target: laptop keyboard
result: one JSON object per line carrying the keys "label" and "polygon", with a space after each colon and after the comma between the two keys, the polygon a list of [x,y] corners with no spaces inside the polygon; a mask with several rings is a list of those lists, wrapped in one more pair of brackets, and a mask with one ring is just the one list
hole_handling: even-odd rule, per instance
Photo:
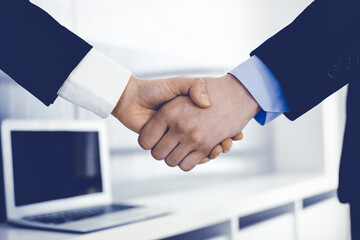
{"label": "laptop keyboard", "polygon": [[74,221],[106,214],[125,210],[135,208],[135,206],[123,205],[105,205],[107,206],[102,206],[87,208],[78,209],[58,212],[46,214],[24,217],[25,220],[35,221],[38,222],[50,224],[60,224],[72,221]]}

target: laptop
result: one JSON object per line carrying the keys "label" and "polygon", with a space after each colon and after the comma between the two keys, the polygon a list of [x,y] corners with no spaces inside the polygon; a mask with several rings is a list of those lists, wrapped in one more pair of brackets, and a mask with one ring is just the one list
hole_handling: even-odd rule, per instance
{"label": "laptop", "polygon": [[[100,122],[66,121],[39,121],[17,120],[4,120],[1,127],[7,219],[9,223],[31,227],[81,233],[94,231],[135,222],[165,215],[165,211],[153,208],[116,203],[112,201],[109,165],[109,157],[106,132],[104,124]],[[118,169],[120,174],[122,169]]]}

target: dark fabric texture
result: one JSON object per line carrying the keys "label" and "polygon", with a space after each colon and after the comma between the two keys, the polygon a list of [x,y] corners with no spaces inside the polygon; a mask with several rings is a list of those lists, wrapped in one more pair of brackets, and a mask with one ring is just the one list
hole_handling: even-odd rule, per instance
{"label": "dark fabric texture", "polygon": [[316,0],[306,8],[293,22],[253,51],[250,55],[257,55],[269,68],[279,81],[290,111],[285,114],[290,120],[294,120],[318,104],[333,93],[349,83],[349,89],[347,103],[347,117],[340,170],[338,196],[341,202],[360,201],[360,127],[357,123],[360,118],[360,26],[360,1],[354,0]]}
{"label": "dark fabric texture", "polygon": [[291,24],[269,39],[250,54],[256,55],[268,66],[280,83],[286,100],[291,111],[284,115],[292,120],[297,118],[318,104],[327,97],[345,85],[350,81],[359,75],[360,37],[358,29],[360,29],[360,14],[357,13],[360,6],[360,1],[354,0],[315,0],[312,4],[301,13]]}
{"label": "dark fabric texture", "polygon": [[[0,69],[42,102],[47,106],[53,103],[57,97],[57,92],[70,74],[91,49],[90,45],[62,26],[44,11],[31,3],[27,0],[0,0]],[[4,192],[3,175],[2,163],[0,166],[0,223],[6,220]]]}
{"label": "dark fabric texture", "polygon": [[352,240],[360,240],[360,206],[358,202],[356,203],[350,203],[350,209],[351,227],[351,234]]}
{"label": "dark fabric texture", "polygon": [[26,0],[0,0],[0,69],[37,98],[47,105],[52,104],[57,97],[57,93],[63,83],[92,47],[87,43],[62,26],[44,11]]}

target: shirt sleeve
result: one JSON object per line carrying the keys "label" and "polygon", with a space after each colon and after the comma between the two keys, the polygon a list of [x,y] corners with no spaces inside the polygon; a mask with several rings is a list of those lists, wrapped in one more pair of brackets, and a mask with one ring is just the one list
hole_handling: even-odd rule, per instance
{"label": "shirt sleeve", "polygon": [[115,62],[94,49],[91,49],[90,51],[83,59],[80,63],[71,73],[58,92],[59,96],[73,103],[94,113],[103,118],[105,118],[109,116],[116,105],[120,97],[126,86],[131,75],[130,71]]}
{"label": "shirt sleeve", "polygon": [[253,56],[232,70],[230,73],[241,82],[254,98],[258,103],[261,108],[259,112],[254,118],[259,124],[264,125],[268,123],[283,113],[289,111],[287,104],[280,85],[278,81],[271,71],[267,67],[257,56]]}

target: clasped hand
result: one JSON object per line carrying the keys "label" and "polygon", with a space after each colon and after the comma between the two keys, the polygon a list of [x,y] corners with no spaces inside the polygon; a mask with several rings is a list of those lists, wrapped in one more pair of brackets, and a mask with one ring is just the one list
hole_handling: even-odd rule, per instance
{"label": "clasped hand", "polygon": [[126,127],[139,134],[139,145],[146,150],[151,150],[152,156],[158,160],[165,160],[166,164],[172,167],[178,166],[185,171],[191,171],[197,164],[206,162],[217,157],[220,153],[230,151],[232,140],[239,140],[243,137],[241,131],[252,117],[260,110],[256,102],[238,80],[229,74],[219,78],[196,78],[182,77],[152,80],[143,80],[132,76],[126,88],[112,114],[122,122]]}

